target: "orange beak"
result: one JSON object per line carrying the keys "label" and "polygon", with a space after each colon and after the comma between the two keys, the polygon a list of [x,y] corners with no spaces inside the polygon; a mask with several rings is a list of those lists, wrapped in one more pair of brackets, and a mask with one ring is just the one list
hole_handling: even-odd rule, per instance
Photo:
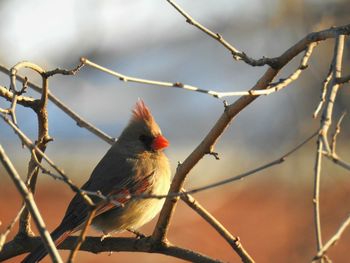
{"label": "orange beak", "polygon": [[158,135],[153,141],[151,146],[152,148],[152,149],[156,150],[160,150],[165,148],[169,146],[169,142],[168,141],[164,136],[160,135]]}

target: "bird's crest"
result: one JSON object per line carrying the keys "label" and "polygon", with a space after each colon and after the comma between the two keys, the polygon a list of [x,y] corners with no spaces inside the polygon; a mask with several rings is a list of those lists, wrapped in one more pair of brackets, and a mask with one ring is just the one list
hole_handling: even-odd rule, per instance
{"label": "bird's crest", "polygon": [[139,99],[136,104],[135,107],[132,112],[133,112],[133,119],[136,120],[153,121],[153,118],[150,111],[143,101],[144,100]]}

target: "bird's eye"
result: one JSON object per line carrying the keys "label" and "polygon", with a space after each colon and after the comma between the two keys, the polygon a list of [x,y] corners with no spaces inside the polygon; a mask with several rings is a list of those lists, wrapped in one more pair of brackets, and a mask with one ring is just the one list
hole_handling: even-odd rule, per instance
{"label": "bird's eye", "polygon": [[139,140],[147,147],[150,147],[152,143],[154,138],[150,136],[142,134],[142,135],[139,136]]}

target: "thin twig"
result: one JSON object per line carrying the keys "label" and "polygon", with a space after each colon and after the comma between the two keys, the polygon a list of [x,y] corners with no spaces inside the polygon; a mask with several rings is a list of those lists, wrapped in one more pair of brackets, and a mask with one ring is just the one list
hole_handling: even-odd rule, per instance
{"label": "thin twig", "polygon": [[235,60],[242,60],[248,64],[252,66],[258,66],[269,65],[273,67],[275,63],[275,60],[273,59],[263,57],[263,58],[256,60],[249,57],[243,52],[240,51],[233,46],[227,41],[225,40],[221,34],[217,33],[215,33],[201,24],[195,20],[177,4],[173,1],[169,0],[166,0],[184,17],[185,17],[187,23],[196,27],[203,32],[219,42],[221,44],[227,49],[229,50]]}
{"label": "thin twig", "polygon": [[82,244],[85,240],[88,228],[91,224],[96,212],[96,208],[92,208],[90,212],[89,213],[87,220],[85,221],[83,229],[82,229],[80,234],[75,245],[71,251],[71,252],[69,255],[67,262],[69,263],[73,263],[77,253],[80,248]]}
{"label": "thin twig", "polygon": [[313,201],[314,221],[316,236],[317,250],[320,250],[322,247],[322,238],[321,227],[320,216],[319,197],[320,181],[321,173],[321,169],[322,155],[323,141],[320,135],[319,136],[317,142],[316,157],[314,169],[314,188]]}
{"label": "thin twig", "polygon": [[34,144],[32,142],[16,125],[4,115],[0,113],[0,116],[14,131],[18,136],[23,144],[27,146],[28,147],[30,151],[34,151],[40,156],[61,176],[63,181],[75,192],[80,194],[82,197],[88,204],[93,206],[94,204],[90,198],[78,187],[74,184],[68,176],[46,155]]}
{"label": "thin twig", "polygon": [[14,226],[19,219],[21,214],[25,207],[23,204],[21,208],[15,217],[10,224],[9,224],[4,233],[0,234],[0,251],[1,251],[8,235],[11,231]]}
{"label": "thin twig", "polygon": [[69,70],[65,69],[57,68],[53,70],[47,71],[43,74],[46,78],[48,78],[52,76],[57,74],[66,75],[73,75],[73,76],[77,74],[84,65],[85,64],[81,62],[81,63],[74,68]]}
{"label": "thin twig", "polygon": [[268,95],[272,93],[277,92],[281,90],[289,85],[294,81],[298,79],[303,70],[307,69],[308,67],[308,62],[315,47],[317,46],[318,42],[313,42],[308,45],[300,62],[300,64],[298,68],[291,74],[286,78],[274,84],[270,84],[265,90],[254,90],[250,92],[250,94],[255,96],[260,95]]}
{"label": "thin twig", "polygon": [[[240,257],[243,263],[251,263],[255,262],[253,259],[243,247],[238,237],[234,237],[217,219],[213,216],[196,200],[191,196],[191,195],[188,194],[180,196],[182,197],[180,198],[196,212],[216,230],[230,245]],[[182,189],[183,192],[186,192],[186,189]]]}
{"label": "thin twig", "polygon": [[[232,104],[226,107],[224,112],[214,125],[210,131],[183,163],[178,167],[171,185],[169,192],[179,192],[183,185],[187,175],[191,170],[199,161],[213,146],[231,122],[234,117],[258,97],[244,96]],[[251,90],[261,90],[266,89],[278,73],[280,68],[281,68],[291,61],[294,57],[304,50],[310,43],[336,37],[341,34],[350,34],[350,25],[345,25],[345,26],[333,28],[309,34],[287,50],[278,58],[278,68],[268,68],[267,70]],[[178,198],[167,198],[161,212],[156,226],[151,237],[159,241],[164,240],[167,234],[170,222],[171,219],[177,204]]]}
{"label": "thin twig", "polygon": [[298,69],[286,78],[277,83],[270,84],[266,89],[262,90],[239,91],[225,92],[221,92],[210,90],[206,90],[195,86],[189,85],[179,82],[168,82],[162,81],[137,78],[125,75],[113,70],[106,68],[91,61],[86,58],[81,58],[81,61],[87,65],[106,73],[112,75],[116,77],[120,80],[126,82],[133,82],[137,83],[154,85],[163,87],[178,88],[207,94],[216,98],[220,98],[234,96],[244,96],[242,95],[253,96],[268,95],[272,93],[277,92],[281,90],[290,84],[294,81],[300,76],[301,72],[307,68],[307,63],[313,51],[314,47],[319,43],[313,42],[308,45],[299,65]]}
{"label": "thin twig", "polygon": [[195,188],[189,190],[177,192],[170,192],[165,195],[143,194],[132,194],[128,196],[122,195],[115,195],[111,196],[112,199],[125,198],[139,198],[143,199],[148,198],[153,198],[160,199],[167,198],[182,197],[188,195],[193,194],[214,188],[220,186],[236,181],[242,180],[244,178],[271,167],[280,164],[287,160],[285,159],[298,150],[317,135],[319,131],[316,131],[295,147],[285,154],[279,158],[275,160],[243,173],[214,183],[208,184],[204,186]]}
{"label": "thin twig", "polygon": [[323,151],[323,155],[332,161],[336,164],[345,169],[350,171],[350,163],[347,162],[343,160],[339,157],[338,156],[331,153],[327,151]]}
{"label": "thin twig", "polygon": [[[41,67],[33,63],[26,61],[17,63],[14,67],[11,68],[11,72],[10,76],[11,82],[10,87],[14,94],[11,109],[12,114],[15,111],[13,103],[17,101],[17,94],[22,94],[26,87],[28,83],[28,79],[26,77],[24,80],[21,91],[17,91],[16,84],[16,76],[19,70],[23,68],[28,68],[36,72],[41,75],[42,79],[42,90],[41,97],[34,109],[36,113],[38,122],[38,130],[37,147],[44,153],[46,149],[46,145],[51,139],[48,133],[48,115],[47,111],[48,91],[48,79],[43,76],[45,70]],[[32,155],[29,162],[27,174],[27,179],[26,183],[31,193],[35,193],[38,171],[36,164],[33,160],[33,155]],[[30,226],[30,216],[29,211],[26,207],[23,211],[20,217],[20,222],[19,226],[18,235],[32,235],[33,233]],[[36,157],[38,162],[40,163],[42,158],[41,156]],[[13,123],[17,124],[14,118]],[[31,152],[35,155],[34,151]]]}
{"label": "thin twig", "polygon": [[328,134],[329,128],[332,122],[333,109],[335,100],[339,89],[340,85],[335,82],[335,79],[341,77],[341,70],[345,36],[340,34],[336,39],[334,50],[334,54],[332,64],[333,64],[332,69],[332,80],[331,87],[329,93],[326,97],[326,103],[322,115],[320,127],[320,131],[317,142],[316,157],[314,171],[314,193],[313,197],[314,209],[314,216],[316,239],[317,247],[317,251],[321,251],[323,246],[322,241],[321,225],[320,214],[319,200],[321,169],[321,165],[324,146],[327,150],[327,152],[331,152],[328,141]]}
{"label": "thin twig", "polygon": [[317,255],[314,257],[313,261],[317,260],[323,257],[330,247],[336,244],[336,243],[341,237],[341,236],[344,232],[349,225],[350,227],[350,214],[347,218],[341,225],[337,231],[326,243],[322,248],[322,249],[318,251]]}
{"label": "thin twig", "polygon": [[[33,98],[21,95],[22,96],[17,96],[17,103],[25,107],[28,107],[34,109],[36,104],[36,102]],[[6,87],[0,86],[0,97],[2,97],[9,101],[13,101],[12,100],[15,95],[12,91],[9,91]],[[2,112],[8,114],[8,111],[4,112]]]}
{"label": "thin twig", "polygon": [[332,63],[331,65],[327,76],[323,82],[322,90],[320,98],[320,101],[313,114],[313,118],[317,118],[318,114],[322,108],[323,105],[326,99],[327,90],[329,83],[332,78],[333,74]]}
{"label": "thin twig", "polygon": [[53,262],[58,263],[63,262],[57,250],[49,232],[47,230],[44,222],[37,207],[32,194],[27,188],[25,184],[21,179],[17,172],[12,163],[6,154],[2,146],[0,144],[0,160],[4,167],[7,172],[11,178],[26,204],[26,207],[29,209],[37,228],[39,231],[43,242],[45,247],[50,255]]}
{"label": "thin twig", "polygon": [[[85,120],[66,105],[61,101],[53,94],[50,91],[48,95],[49,96],[49,100],[51,101],[59,108],[71,118],[75,121],[78,126],[82,128],[85,128],[92,133],[103,140],[110,144],[113,144],[116,140],[117,139],[111,137],[96,127],[91,123]],[[28,87],[32,88],[33,90],[37,92],[42,93],[42,88],[37,85],[33,83],[28,81],[27,83]],[[0,71],[8,75],[10,75],[10,70],[6,67],[2,65],[0,65]],[[22,83],[26,81],[25,77],[21,76],[17,74],[16,76],[17,80],[21,81]],[[23,103],[22,104],[23,106],[27,106]],[[1,95],[1,88],[0,90],[0,97]]]}
{"label": "thin twig", "polygon": [[345,110],[340,117],[338,121],[332,138],[331,149],[332,155],[336,155],[336,147],[337,137],[341,130],[341,125],[342,121],[344,118],[346,114]]}
{"label": "thin twig", "polygon": [[350,82],[350,75],[348,75],[346,76],[337,78],[335,81],[336,81],[336,83],[340,84],[344,84]]}
{"label": "thin twig", "polygon": [[[46,149],[47,145],[52,139],[49,135],[48,120],[48,114],[47,110],[49,87],[48,81],[48,77],[44,76],[45,70],[39,66],[35,64],[30,62],[24,61],[16,64],[11,70],[11,86],[14,92],[16,92],[16,76],[19,70],[23,68],[28,68],[40,74],[42,78],[42,90],[41,97],[34,109],[36,113],[37,117],[38,125],[38,135],[36,143],[36,147],[44,153]],[[27,178],[26,183],[33,194],[35,193],[38,173],[39,171],[36,164],[41,162],[42,158],[41,156],[33,156],[36,154],[35,151],[31,151],[32,155],[28,165]],[[32,235],[30,224],[30,215],[28,209],[25,209],[21,215],[19,228],[18,235]],[[23,84],[22,90],[28,86],[28,80],[29,79],[25,78]],[[34,162],[34,158],[36,159]]]}
{"label": "thin twig", "polygon": [[132,82],[146,84],[154,85],[164,87],[179,88],[191,91],[193,91],[207,94],[216,98],[220,98],[228,96],[234,96],[251,95],[247,91],[239,92],[229,92],[231,93],[224,92],[220,92],[209,90],[202,89],[191,85],[184,84],[180,82],[168,82],[162,81],[137,78],[121,74],[121,73],[114,71],[99,65],[91,61],[86,58],[81,58],[82,61],[87,65],[106,73],[116,77],[120,80],[126,82]]}

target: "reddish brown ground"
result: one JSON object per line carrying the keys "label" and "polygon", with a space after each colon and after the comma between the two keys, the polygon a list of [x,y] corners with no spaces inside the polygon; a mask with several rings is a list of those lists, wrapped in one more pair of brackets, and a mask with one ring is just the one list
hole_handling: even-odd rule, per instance
{"label": "reddish brown ground", "polygon": [[[234,234],[239,236],[244,246],[257,262],[310,262],[315,252],[315,244],[312,205],[311,199],[312,193],[311,187],[303,187],[291,186],[289,182],[282,181],[275,183],[255,183],[234,184],[217,190],[212,190],[195,196]],[[175,244],[200,251],[208,255],[232,262],[239,262],[239,258],[211,227],[182,203],[178,208],[176,215],[172,222],[169,239]],[[350,195],[350,184],[346,184],[339,184],[335,187],[329,186],[322,189],[321,203],[323,230],[323,236],[326,241],[349,213]],[[63,214],[67,203],[71,197],[71,192],[59,184],[49,185],[39,184],[37,199],[42,213],[50,229],[58,224]],[[77,262],[182,262],[179,260],[157,254],[124,253],[102,254],[97,255],[80,251]],[[0,183],[0,219],[3,223],[0,228],[1,232],[15,214],[20,205],[19,197],[14,191],[12,185]],[[332,247],[329,253],[330,258],[336,262],[349,262],[350,240],[350,229],[348,229],[336,246]],[[141,230],[145,233],[151,233],[154,221]],[[23,257],[17,257],[6,262],[17,262]],[[47,257],[44,262],[49,262]]]}

